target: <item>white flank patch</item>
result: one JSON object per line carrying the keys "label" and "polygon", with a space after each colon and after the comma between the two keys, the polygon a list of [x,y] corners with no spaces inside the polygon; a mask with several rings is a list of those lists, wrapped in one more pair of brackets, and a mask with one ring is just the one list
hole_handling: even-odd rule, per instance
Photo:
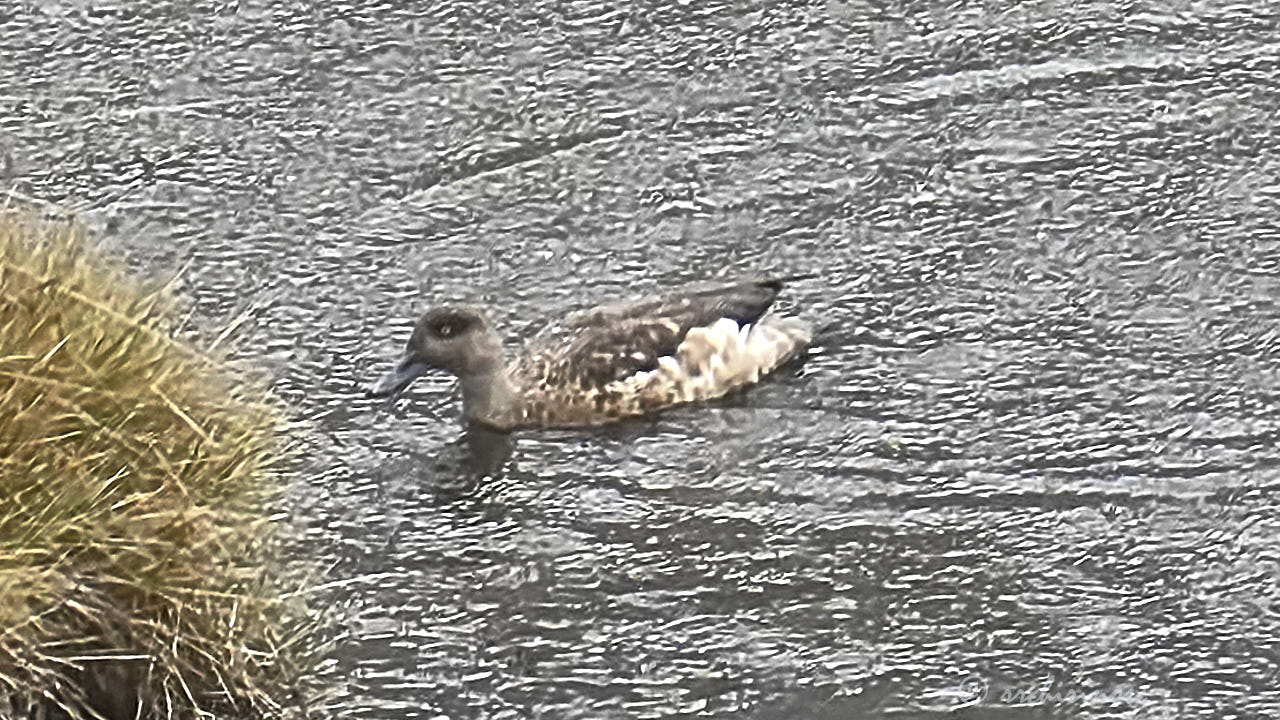
{"label": "white flank patch", "polygon": [[755,325],[747,324],[740,326],[731,319],[723,318],[710,325],[691,329],[673,356],[659,357],[655,370],[639,372],[615,384],[618,389],[627,392],[651,392],[667,394],[688,401],[717,397],[737,388],[753,383],[793,356],[810,342],[811,332],[806,324],[796,319],[771,317]]}
{"label": "white flank patch", "polygon": [[679,378],[685,374],[685,370],[676,359],[670,356],[663,356],[658,359],[659,368],[672,378]]}

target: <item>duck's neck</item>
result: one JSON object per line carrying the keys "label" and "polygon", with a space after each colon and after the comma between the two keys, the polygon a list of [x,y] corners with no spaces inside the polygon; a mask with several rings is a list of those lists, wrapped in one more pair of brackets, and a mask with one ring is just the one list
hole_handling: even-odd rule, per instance
{"label": "duck's neck", "polygon": [[464,415],[469,420],[500,428],[508,427],[514,424],[518,400],[517,393],[502,362],[496,362],[486,369],[459,377],[462,386]]}

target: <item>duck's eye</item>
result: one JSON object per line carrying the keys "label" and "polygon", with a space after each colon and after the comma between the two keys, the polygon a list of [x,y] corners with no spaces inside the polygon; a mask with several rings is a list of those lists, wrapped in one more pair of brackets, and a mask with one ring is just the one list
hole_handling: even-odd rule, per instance
{"label": "duck's eye", "polygon": [[452,337],[456,332],[457,328],[452,323],[444,323],[436,327],[437,335],[444,338]]}

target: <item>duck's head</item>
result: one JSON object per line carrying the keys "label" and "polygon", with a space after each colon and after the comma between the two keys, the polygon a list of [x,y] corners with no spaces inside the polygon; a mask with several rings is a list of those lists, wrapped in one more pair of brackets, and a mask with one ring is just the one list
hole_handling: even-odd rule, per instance
{"label": "duck's head", "polygon": [[417,378],[432,369],[444,370],[460,377],[491,373],[502,365],[500,344],[483,312],[476,308],[465,306],[444,306],[427,311],[417,322],[402,357],[393,369],[384,375],[369,391],[369,396],[382,397],[398,394]]}

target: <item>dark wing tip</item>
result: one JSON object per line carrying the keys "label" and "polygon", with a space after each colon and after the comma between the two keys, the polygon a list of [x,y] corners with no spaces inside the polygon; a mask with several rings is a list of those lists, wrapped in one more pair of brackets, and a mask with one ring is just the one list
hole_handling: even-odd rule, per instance
{"label": "dark wing tip", "polygon": [[766,276],[760,279],[755,284],[770,289],[776,292],[781,291],[784,285],[796,282],[807,280],[816,279],[820,277],[819,273],[801,273],[797,274],[778,276]]}

